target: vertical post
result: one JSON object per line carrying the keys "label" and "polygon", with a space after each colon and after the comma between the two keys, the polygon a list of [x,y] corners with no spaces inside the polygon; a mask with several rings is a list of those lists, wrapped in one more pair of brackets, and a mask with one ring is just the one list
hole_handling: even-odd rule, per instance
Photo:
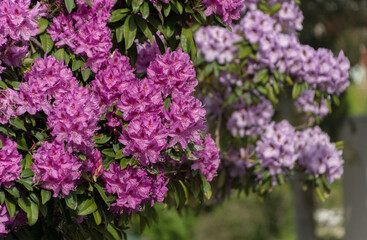
{"label": "vertical post", "polygon": [[350,119],[343,124],[341,137],[345,142],[344,156],[345,160],[344,168],[343,185],[344,210],[345,234],[345,239],[356,240],[363,240],[367,239],[367,229],[366,225],[367,221],[367,143],[366,139],[367,133],[367,117],[359,117]]}
{"label": "vertical post", "polygon": [[302,183],[296,180],[292,180],[291,185],[293,198],[295,211],[295,217],[297,240],[316,240],[315,229],[315,225],[313,216],[314,210],[314,204],[313,193],[314,189],[310,185],[306,191],[302,189]]}

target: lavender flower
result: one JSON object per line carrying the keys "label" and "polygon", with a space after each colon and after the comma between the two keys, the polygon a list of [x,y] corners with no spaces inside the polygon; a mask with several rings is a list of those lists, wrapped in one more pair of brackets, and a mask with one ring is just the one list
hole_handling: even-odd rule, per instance
{"label": "lavender flower", "polygon": [[7,188],[13,185],[15,180],[19,179],[21,171],[21,167],[20,162],[22,161],[22,157],[23,156],[18,153],[17,146],[16,142],[8,138],[5,139],[4,137],[0,135],[0,139],[2,143],[2,148],[0,151],[0,187],[3,186],[7,187]]}

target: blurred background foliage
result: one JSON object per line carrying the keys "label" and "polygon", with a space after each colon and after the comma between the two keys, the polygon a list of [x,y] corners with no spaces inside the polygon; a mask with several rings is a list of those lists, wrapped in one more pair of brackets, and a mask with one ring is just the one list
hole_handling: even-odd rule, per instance
{"label": "blurred background foliage", "polygon": [[[159,224],[145,231],[139,239],[146,240],[229,240],[289,240],[296,239],[294,220],[294,204],[290,186],[287,184],[277,188],[264,199],[260,199],[254,195],[247,196],[234,192],[232,198],[220,205],[206,206],[198,216],[192,210],[184,211],[180,214],[173,209],[167,209],[161,204],[159,208]],[[300,39],[303,44],[308,44],[316,48],[324,47],[333,50],[335,54],[342,49],[350,60],[353,67],[351,71],[351,79],[352,83],[346,94],[341,99],[341,106],[331,116],[324,120],[322,126],[333,138],[337,138],[338,126],[347,115],[365,115],[367,111],[367,1],[363,0],[304,0],[301,4],[304,16],[304,29],[300,35]],[[322,203],[315,194],[316,211],[314,215],[318,240],[334,240],[343,239],[344,232],[342,215],[343,198],[341,181],[337,181],[332,186],[331,196]],[[138,227],[134,226],[130,234],[134,239],[138,234]]]}

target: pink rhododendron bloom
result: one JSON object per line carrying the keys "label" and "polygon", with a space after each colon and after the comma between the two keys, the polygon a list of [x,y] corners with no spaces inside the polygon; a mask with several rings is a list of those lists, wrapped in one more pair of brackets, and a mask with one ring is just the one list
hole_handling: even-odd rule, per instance
{"label": "pink rhododendron bloom", "polygon": [[129,58],[122,55],[116,50],[111,57],[106,60],[101,68],[97,73],[94,81],[92,81],[92,88],[93,92],[97,94],[100,98],[101,102],[104,106],[108,107],[112,105],[121,97],[122,93],[126,90],[130,91],[131,82],[135,81],[135,76],[129,62]]}
{"label": "pink rhododendron bloom", "polygon": [[8,233],[7,228],[7,224],[8,224],[10,220],[10,216],[9,215],[6,207],[5,204],[4,205],[0,205],[0,237],[3,237]]}
{"label": "pink rhododendron bloom", "polygon": [[20,96],[16,101],[18,105],[17,110],[17,114],[20,115],[27,111],[31,114],[35,114],[38,111],[43,111],[47,114],[51,113],[52,105],[55,100],[62,99],[66,93],[67,93],[78,87],[78,82],[66,65],[63,64],[63,61],[59,62],[54,56],[46,56],[43,58],[36,58],[30,71],[24,74],[26,81],[20,84]]}
{"label": "pink rhododendron bloom", "polygon": [[123,117],[125,121],[129,121],[138,116],[145,113],[149,113],[156,114],[163,113],[164,106],[161,92],[158,86],[155,85],[154,82],[146,78],[142,80],[136,80],[130,84],[129,88],[124,91],[124,94],[122,94],[120,100],[117,104],[117,106],[123,113]]}
{"label": "pink rhododendron bloom", "polygon": [[157,55],[154,61],[150,63],[150,64],[147,70],[147,74],[149,79],[153,80],[154,83],[160,87],[163,93],[164,97],[166,97],[171,94],[181,94],[188,95],[194,91],[194,87],[198,84],[194,67],[189,55],[183,52],[181,48],[176,51],[171,52],[167,51],[164,55]]}
{"label": "pink rhododendron bloom", "polygon": [[168,135],[171,139],[168,146],[171,147],[178,143],[184,148],[187,148],[189,142],[197,138],[198,134],[198,130],[205,130],[204,120],[206,112],[199,100],[192,96],[181,96],[179,95],[172,99],[169,111],[167,108],[164,114],[166,122],[165,125],[168,131]]}
{"label": "pink rhododendron bloom", "polygon": [[39,183],[41,188],[54,191],[53,197],[57,197],[60,192],[64,195],[69,195],[70,191],[74,190],[76,186],[75,184],[77,180],[81,177],[81,170],[82,164],[81,160],[77,157],[67,152],[65,148],[64,144],[60,144],[56,142],[49,143],[45,142],[43,146],[38,149],[36,154],[33,155],[34,162],[31,167],[32,171],[35,173],[34,178],[34,183]]}
{"label": "pink rhododendron bloom", "polygon": [[139,167],[134,168],[128,165],[125,169],[121,169],[120,164],[116,163],[112,163],[108,171],[105,171],[103,178],[106,183],[106,190],[107,194],[117,194],[117,201],[111,204],[111,208],[114,212],[121,213],[125,211],[129,213],[132,211],[142,211],[141,204],[151,202],[152,207],[155,201],[162,202],[168,190],[166,186],[168,181],[163,174],[159,175],[154,175]]}
{"label": "pink rhododendron bloom", "polygon": [[89,93],[89,89],[86,87],[78,87],[72,90],[71,90],[61,98],[57,99],[54,107],[48,117],[47,122],[48,125],[52,130],[51,134],[54,136],[56,141],[61,144],[67,142],[68,146],[77,147],[92,147],[95,145],[92,141],[95,131],[99,129],[97,126],[101,113],[101,108],[99,98],[93,94]]}
{"label": "pink rhododendron bloom", "polygon": [[23,156],[18,153],[17,146],[16,142],[9,138],[4,138],[4,137],[0,135],[0,139],[2,142],[2,148],[0,151],[0,187],[2,186],[9,187],[13,185],[14,185],[14,181],[20,178],[21,168],[20,162],[22,161],[22,157]]}
{"label": "pink rhododendron bloom", "polygon": [[193,164],[191,165],[191,169],[196,170],[200,170],[207,180],[210,181],[215,177],[220,163],[219,153],[219,149],[217,149],[214,140],[212,139],[210,134],[206,134],[204,142],[200,139],[200,141],[196,141],[196,144],[204,147],[204,149],[196,152],[193,152],[193,155],[199,159],[195,160]]}
{"label": "pink rhododendron bloom", "polygon": [[124,128],[122,134],[119,139],[120,142],[125,145],[123,152],[125,156],[131,155],[140,161],[142,165],[146,166],[150,163],[157,163],[160,159],[160,151],[166,147],[167,143],[167,134],[166,130],[162,124],[162,119],[155,114],[146,114],[141,116],[138,118],[134,118],[129,124],[127,128]]}

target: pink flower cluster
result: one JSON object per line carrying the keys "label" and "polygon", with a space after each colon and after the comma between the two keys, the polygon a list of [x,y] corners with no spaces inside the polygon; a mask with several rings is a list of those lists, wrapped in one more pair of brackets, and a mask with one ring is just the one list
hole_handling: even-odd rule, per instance
{"label": "pink flower cluster", "polygon": [[[14,66],[18,67],[22,65],[21,59],[28,55],[28,45],[25,44],[31,39],[30,38],[38,33],[38,24],[37,20],[42,15],[46,7],[39,2],[30,9],[31,1],[29,0],[2,0],[0,3],[0,59],[4,60],[2,62],[9,66]],[[0,66],[0,75],[4,68]]]}
{"label": "pink flower cluster", "polygon": [[53,197],[57,197],[60,192],[64,195],[68,195],[70,191],[74,190],[76,186],[76,182],[81,176],[81,170],[82,164],[81,160],[72,154],[68,153],[65,149],[64,144],[60,144],[56,142],[49,143],[45,142],[43,146],[38,149],[36,154],[33,155],[34,163],[31,167],[32,170],[35,174],[34,179],[34,183],[39,183],[41,188],[54,191]]}
{"label": "pink flower cluster", "polygon": [[85,87],[78,87],[69,90],[62,98],[58,99],[56,106],[52,110],[47,119],[47,123],[52,130],[51,134],[54,136],[56,141],[60,144],[67,142],[69,146],[75,147],[79,149],[82,149],[86,147],[93,148],[94,144],[92,141],[95,131],[98,130],[97,124],[102,113],[101,110],[99,98],[95,95],[89,93],[89,88]]}
{"label": "pink flower cluster", "polygon": [[154,175],[139,167],[135,168],[128,166],[124,169],[121,169],[120,164],[112,163],[107,171],[105,171],[103,179],[106,181],[106,190],[109,195],[114,194],[118,195],[117,201],[111,205],[111,208],[114,212],[121,213],[125,211],[129,212],[134,211],[141,211],[141,203],[151,202],[152,206],[155,201],[162,202],[168,190],[166,186],[169,181],[162,175]]}
{"label": "pink flower cluster", "polygon": [[21,171],[21,167],[20,163],[22,160],[22,155],[19,154],[17,149],[17,145],[14,141],[9,138],[4,139],[4,137],[0,135],[0,139],[2,143],[2,147],[0,150],[0,187],[2,186],[9,187],[13,185],[15,180],[19,179]]}
{"label": "pink flower cluster", "polygon": [[298,111],[298,112],[302,112],[312,114],[312,116],[316,116],[320,118],[321,119],[325,117],[329,112],[329,110],[324,99],[321,99],[321,103],[315,102],[315,91],[313,90],[307,90],[302,92],[295,102],[295,105]]}
{"label": "pink flower cluster", "polygon": [[44,112],[49,115],[52,110],[52,104],[57,104],[70,90],[78,87],[78,81],[73,76],[71,71],[61,61],[61,63],[53,56],[46,56],[43,58],[36,58],[30,71],[25,73],[24,76],[26,82],[22,82],[19,87],[19,97],[16,101],[18,105],[17,108],[17,114],[20,115],[27,112],[33,115],[42,110]]}
{"label": "pink flower cluster", "polygon": [[[138,54],[137,61],[135,65],[136,71],[136,73],[145,73],[150,64],[155,58],[157,54],[160,54],[160,51],[158,45],[155,41],[153,44],[149,41],[143,43],[139,43],[136,39],[135,43],[137,44],[137,52]],[[155,36],[153,36],[154,40],[155,40]]]}
{"label": "pink flower cluster", "polygon": [[168,51],[162,55],[157,55],[156,59],[150,64],[147,70],[148,78],[152,80],[156,85],[160,86],[161,89],[165,98],[169,95],[175,95],[173,94],[182,95],[189,95],[194,91],[194,87],[198,84],[194,67],[189,55],[183,52],[181,48],[176,51],[170,52]]}
{"label": "pink flower cluster", "polygon": [[214,141],[211,137],[209,133],[205,137],[204,143],[201,139],[195,142],[197,144],[204,147],[204,150],[198,151],[193,153],[194,156],[198,158],[199,159],[193,162],[195,163],[191,165],[191,169],[196,170],[200,170],[207,180],[210,181],[215,177],[220,163],[219,154],[219,149],[216,148],[216,145]]}
{"label": "pink flower cluster", "polygon": [[244,6],[244,0],[205,0],[201,2],[206,5],[208,6],[204,12],[206,16],[209,16],[213,14],[221,15],[222,16],[222,20],[225,24],[230,25],[232,22],[232,20],[236,20],[240,18],[240,12]]}
{"label": "pink flower cluster", "polygon": [[96,75],[95,80],[92,81],[92,88],[93,92],[99,96],[101,100],[101,104],[108,107],[114,104],[122,95],[124,91],[129,89],[130,83],[136,79],[133,70],[130,65],[128,57],[121,55],[116,49],[110,58],[109,57],[103,62]]}
{"label": "pink flower cluster", "polygon": [[7,226],[11,220],[6,207],[5,205],[0,205],[0,237],[3,237],[8,233]]}
{"label": "pink flower cluster", "polygon": [[106,25],[110,16],[110,12],[115,3],[113,0],[91,0],[92,7],[90,9],[89,5],[84,1],[77,1],[77,11],[67,15],[62,14],[56,18],[54,18],[52,23],[48,30],[53,41],[56,42],[56,46],[62,46],[67,45],[74,53],[89,57],[85,67],[91,67],[92,72],[97,72],[103,62],[110,54],[110,49],[112,48],[111,35],[111,31]]}

